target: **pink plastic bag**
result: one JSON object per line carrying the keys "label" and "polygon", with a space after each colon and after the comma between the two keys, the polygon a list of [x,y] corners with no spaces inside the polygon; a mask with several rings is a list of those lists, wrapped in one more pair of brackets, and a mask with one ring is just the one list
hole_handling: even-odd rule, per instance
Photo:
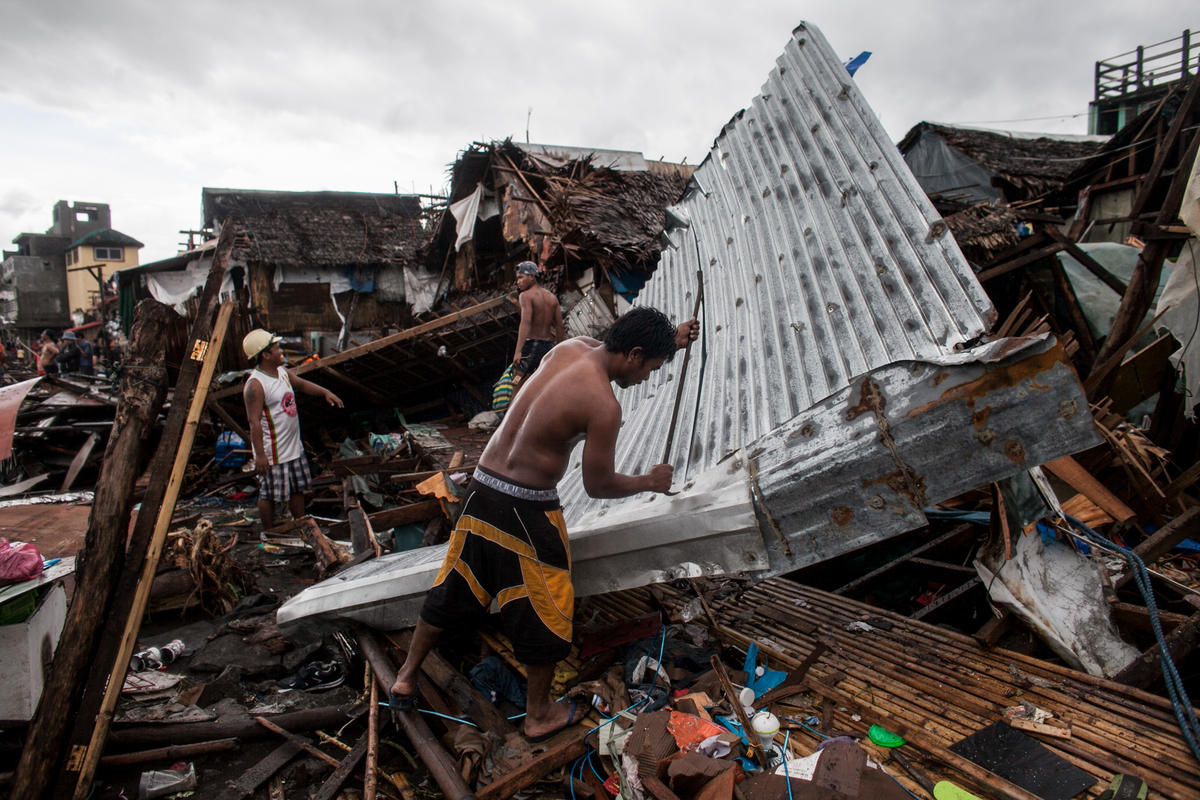
{"label": "pink plastic bag", "polygon": [[0,585],[6,585],[21,582],[35,578],[43,573],[43,560],[41,554],[33,544],[24,542],[11,542],[0,536]]}

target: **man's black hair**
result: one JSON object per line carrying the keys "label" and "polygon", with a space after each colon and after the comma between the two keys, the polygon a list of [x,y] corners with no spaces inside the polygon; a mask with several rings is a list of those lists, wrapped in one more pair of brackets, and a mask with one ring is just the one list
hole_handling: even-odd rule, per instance
{"label": "man's black hair", "polygon": [[634,347],[642,347],[644,358],[671,360],[677,348],[675,343],[676,329],[665,314],[651,307],[635,307],[618,319],[605,335],[604,342],[607,352],[627,355]]}

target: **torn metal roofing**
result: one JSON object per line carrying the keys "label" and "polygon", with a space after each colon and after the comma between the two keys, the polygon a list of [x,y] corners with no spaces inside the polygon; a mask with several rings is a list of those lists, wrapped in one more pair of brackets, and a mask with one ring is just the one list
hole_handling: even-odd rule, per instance
{"label": "torn metal roofing", "polygon": [[[779,574],[924,525],[923,507],[1089,446],[1097,440],[1086,398],[1060,347],[1048,338],[978,343],[995,316],[990,302],[946,229],[827,42],[813,26],[799,26],[759,97],[724,128],[671,217],[677,221],[659,267],[638,298],[681,321],[691,315],[702,271],[701,335],[686,363],[678,357],[639,387],[616,392],[625,412],[615,465],[623,473],[642,473],[663,459],[679,381],[684,381],[676,434],[666,460],[674,465],[676,496],[642,495],[615,501],[591,499],[582,488],[579,447],[559,488],[570,529],[575,586],[579,595],[629,588],[674,578],[728,572]],[[352,568],[296,596],[279,610],[280,623],[317,613],[347,616],[389,628],[410,624],[437,570],[441,550],[395,554]]]}

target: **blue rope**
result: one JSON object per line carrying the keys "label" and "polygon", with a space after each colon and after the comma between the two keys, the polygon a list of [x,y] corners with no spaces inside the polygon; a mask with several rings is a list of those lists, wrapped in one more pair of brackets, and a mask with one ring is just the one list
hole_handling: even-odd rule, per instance
{"label": "blue rope", "polygon": [[790,730],[785,731],[785,741],[783,747],[783,759],[786,785],[788,790],[788,796],[789,800],[793,800],[793,794],[790,779],[790,775],[788,766],[789,756],[789,751],[788,746],[790,738]]}
{"label": "blue rope", "polygon": [[1200,724],[1177,669],[1170,655],[1161,626],[1156,602],[1146,567],[1140,556],[1131,549],[1117,544],[1105,538],[1075,518],[1066,515],[1066,520],[1088,539],[1103,547],[1111,549],[1123,557],[1130,564],[1135,581],[1143,597],[1160,652],[1160,660],[1168,695],[1181,731],[1194,757],[1200,762]]}
{"label": "blue rope", "polygon": [[[451,721],[472,726],[478,728],[479,726],[470,720],[457,717],[422,708],[415,708],[420,713],[442,718]],[[377,705],[391,709],[391,704],[385,701],[379,701]]]}
{"label": "blue rope", "polygon": [[794,724],[798,724],[810,732],[823,739],[828,739],[832,737],[812,727],[805,722],[791,717],[784,717],[783,719]]}

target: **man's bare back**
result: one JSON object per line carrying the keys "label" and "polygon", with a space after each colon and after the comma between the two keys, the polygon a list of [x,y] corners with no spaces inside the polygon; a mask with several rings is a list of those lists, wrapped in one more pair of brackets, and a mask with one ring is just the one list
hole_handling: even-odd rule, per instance
{"label": "man's bare back", "polygon": [[555,295],[540,285],[536,285],[520,293],[522,320],[527,314],[529,319],[527,338],[557,341],[561,338],[561,310]]}

